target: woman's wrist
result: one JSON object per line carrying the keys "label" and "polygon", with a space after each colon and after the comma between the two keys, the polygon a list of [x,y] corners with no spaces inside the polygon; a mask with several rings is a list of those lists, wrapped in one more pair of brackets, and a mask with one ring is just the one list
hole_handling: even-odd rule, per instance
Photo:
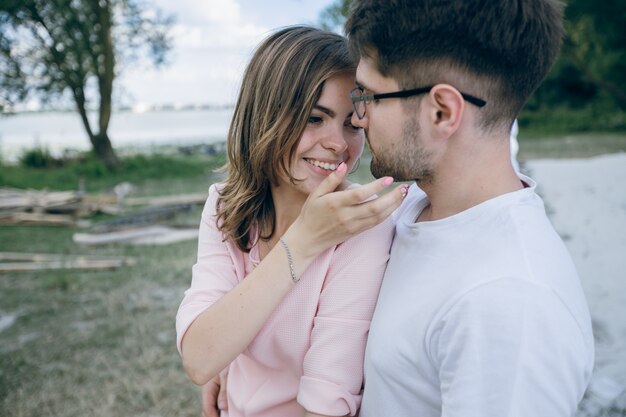
{"label": "woman's wrist", "polygon": [[298,277],[308,266],[325,248],[321,247],[311,240],[311,235],[307,233],[298,225],[296,220],[280,239],[288,246],[295,272]]}

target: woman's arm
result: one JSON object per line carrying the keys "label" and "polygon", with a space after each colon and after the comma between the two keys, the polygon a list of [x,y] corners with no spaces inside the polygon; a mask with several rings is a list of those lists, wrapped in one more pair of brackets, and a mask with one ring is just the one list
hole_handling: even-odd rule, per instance
{"label": "woman's arm", "polygon": [[[294,284],[285,250],[281,245],[276,245],[250,274],[210,307],[203,311],[188,328],[181,343],[181,351],[184,368],[195,384],[204,384],[230,363],[247,347]],[[389,181],[383,178],[356,189],[338,192],[332,192],[341,182],[345,174],[345,166],[326,178],[307,200],[300,215],[283,236],[290,250],[296,276],[301,276],[317,255],[327,248],[377,224],[384,219],[401,203],[404,191],[397,189],[367,203],[359,203],[388,187]]]}
{"label": "woman's arm", "polygon": [[379,225],[356,236],[337,246],[333,254],[319,300],[310,339],[310,345],[303,360],[303,375],[301,379],[297,401],[308,411],[324,415],[343,415],[356,413],[360,405],[363,376],[364,355],[367,336],[383,276],[385,271],[395,228],[390,218]]}
{"label": "woman's arm", "polygon": [[[200,314],[187,330],[182,342],[182,355],[184,367],[192,381],[197,384],[204,384],[226,366],[247,347],[278,305],[293,286],[286,254],[281,245],[276,245],[249,275],[213,305]],[[301,275],[312,259],[301,255],[294,256],[294,265],[297,276]],[[289,241],[289,237],[285,235],[285,240]]]}

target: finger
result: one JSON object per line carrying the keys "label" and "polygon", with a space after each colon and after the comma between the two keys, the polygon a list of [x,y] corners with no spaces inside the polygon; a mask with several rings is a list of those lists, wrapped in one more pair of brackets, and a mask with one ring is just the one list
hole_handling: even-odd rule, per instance
{"label": "finger", "polygon": [[353,218],[353,219],[347,229],[351,235],[356,235],[374,227],[381,223],[389,217],[400,204],[394,204],[392,205],[385,205],[385,206],[375,210],[375,212],[369,211],[367,215],[360,218]]}
{"label": "finger", "polygon": [[336,193],[336,196],[343,205],[353,205],[360,204],[373,198],[375,198],[386,188],[393,183],[393,177],[383,177],[366,184],[358,187],[343,191],[340,193]]}
{"label": "finger", "polygon": [[408,185],[402,184],[380,198],[358,205],[342,209],[341,213],[337,213],[336,219],[344,219],[338,223],[336,229],[341,230],[352,236],[358,234],[375,226],[387,219],[401,204],[407,193]]}
{"label": "finger", "polygon": [[390,215],[393,211],[399,207],[407,193],[408,185],[402,184],[380,197],[365,201],[348,208],[352,220],[359,220],[372,218],[376,221],[380,222]]}
{"label": "finger", "polygon": [[219,386],[213,379],[206,384],[201,387],[202,405],[202,417],[220,417],[219,410],[217,406],[217,401]]}
{"label": "finger", "polygon": [[[389,198],[389,203],[385,202],[385,204],[379,207],[376,214],[369,217],[366,221],[371,221],[372,223],[370,227],[372,227],[380,223],[389,217],[401,204],[403,200],[406,195],[406,191],[402,188],[398,186],[398,189],[393,191],[394,196],[389,193],[384,196],[385,199]],[[377,205],[383,202],[383,200],[379,201],[376,201]]]}
{"label": "finger", "polygon": [[346,163],[342,162],[335,171],[328,175],[320,184],[311,194],[313,198],[321,196],[335,191],[342,182],[346,175],[347,171]]}
{"label": "finger", "polygon": [[220,372],[220,387],[218,395],[217,403],[220,410],[228,410],[227,389],[227,385],[228,371]]}

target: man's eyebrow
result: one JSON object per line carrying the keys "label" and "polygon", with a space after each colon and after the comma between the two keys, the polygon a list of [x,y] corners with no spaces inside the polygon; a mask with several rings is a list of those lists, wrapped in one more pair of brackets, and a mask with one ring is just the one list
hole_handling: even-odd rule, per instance
{"label": "man's eyebrow", "polygon": [[335,112],[332,110],[323,106],[316,104],[313,108],[322,112],[328,115],[332,118],[336,117],[335,116]]}
{"label": "man's eyebrow", "polygon": [[361,82],[357,80],[355,81],[355,85],[359,88],[363,90],[371,91],[370,89]]}

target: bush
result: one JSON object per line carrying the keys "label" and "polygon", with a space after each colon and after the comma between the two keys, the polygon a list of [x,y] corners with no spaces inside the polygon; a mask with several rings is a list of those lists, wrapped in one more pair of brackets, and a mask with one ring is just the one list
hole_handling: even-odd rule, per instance
{"label": "bush", "polygon": [[53,157],[47,147],[35,147],[35,148],[23,151],[19,158],[19,161],[22,166],[32,168],[47,168],[60,166],[62,165],[61,161]]}
{"label": "bush", "polygon": [[595,103],[581,108],[575,109],[568,107],[549,107],[545,106],[537,109],[526,108],[518,115],[520,130],[532,136],[540,136],[548,134],[562,135],[589,132],[626,132],[626,116],[616,108]]}

